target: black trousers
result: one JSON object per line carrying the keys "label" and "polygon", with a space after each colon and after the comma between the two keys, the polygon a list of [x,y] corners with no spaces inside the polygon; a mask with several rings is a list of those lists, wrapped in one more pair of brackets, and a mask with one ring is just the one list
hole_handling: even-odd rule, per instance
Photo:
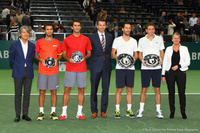
{"label": "black trousers", "polygon": [[30,98],[30,94],[32,82],[32,81],[33,80],[28,77],[27,68],[26,69],[25,67],[23,76],[20,80],[18,79],[14,79],[15,87],[15,109],[16,115],[20,115],[21,113],[21,104],[22,92],[22,88],[24,85],[23,100],[23,114],[26,115],[28,114],[29,104]]}
{"label": "black trousers", "polygon": [[184,71],[182,71],[178,69],[177,71],[170,70],[165,73],[167,85],[168,87],[169,96],[168,94],[170,109],[171,113],[174,113],[175,111],[175,81],[177,84],[178,88],[179,100],[181,113],[185,113],[186,101],[185,91],[186,87],[186,72]]}
{"label": "black trousers", "polygon": [[90,72],[91,76],[90,81],[91,79],[91,112],[94,113],[94,112],[98,113],[97,104],[98,103],[97,100],[97,95],[98,87],[100,79],[101,77],[102,79],[102,87],[101,104],[101,112],[105,112],[107,111],[108,103],[108,94],[109,90],[110,78],[111,71],[107,71],[104,66],[101,72],[97,72],[93,71]]}

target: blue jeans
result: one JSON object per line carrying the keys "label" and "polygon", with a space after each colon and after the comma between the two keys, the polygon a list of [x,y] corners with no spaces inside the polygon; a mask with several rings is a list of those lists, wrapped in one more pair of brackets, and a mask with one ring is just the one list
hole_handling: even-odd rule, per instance
{"label": "blue jeans", "polygon": [[17,41],[18,39],[18,33],[16,32],[11,32],[11,40],[13,40]]}

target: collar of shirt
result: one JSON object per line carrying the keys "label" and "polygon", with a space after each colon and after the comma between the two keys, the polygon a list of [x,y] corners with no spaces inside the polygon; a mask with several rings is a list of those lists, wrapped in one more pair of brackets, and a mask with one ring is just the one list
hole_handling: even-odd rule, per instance
{"label": "collar of shirt", "polygon": [[26,57],[28,49],[28,41],[25,43],[23,43],[21,39],[19,39],[21,43],[22,48],[24,55],[25,60],[26,58]]}
{"label": "collar of shirt", "polygon": [[154,33],[154,39],[153,37],[152,41],[147,38],[148,33],[147,35],[146,33],[145,37],[147,41],[148,41],[150,45],[152,45],[156,42],[157,44],[156,39],[156,35]]}
{"label": "collar of shirt", "polygon": [[[145,37],[148,41],[150,41],[147,37],[148,34],[146,34]],[[156,37],[156,35],[154,33],[154,39],[153,37],[152,42]]]}
{"label": "collar of shirt", "polygon": [[[102,35],[98,30],[98,34],[101,42],[102,39]],[[104,41],[105,39],[105,32],[103,33],[104,37]]]}
{"label": "collar of shirt", "polygon": [[195,19],[193,20],[197,19],[197,17],[193,18],[195,17],[191,17],[191,19]]}

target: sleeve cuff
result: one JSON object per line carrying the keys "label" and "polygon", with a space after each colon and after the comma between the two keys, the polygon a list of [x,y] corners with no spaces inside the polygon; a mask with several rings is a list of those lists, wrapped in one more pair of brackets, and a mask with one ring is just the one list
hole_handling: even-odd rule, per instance
{"label": "sleeve cuff", "polygon": [[62,55],[62,53],[58,54],[56,55]]}
{"label": "sleeve cuff", "polygon": [[165,75],[162,75],[162,77],[165,77]]}
{"label": "sleeve cuff", "polygon": [[181,68],[181,65],[179,63],[178,68]]}

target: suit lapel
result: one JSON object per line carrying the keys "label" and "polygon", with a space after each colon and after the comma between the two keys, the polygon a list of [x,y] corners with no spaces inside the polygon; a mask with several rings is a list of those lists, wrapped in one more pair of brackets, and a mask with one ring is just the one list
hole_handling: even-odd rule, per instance
{"label": "suit lapel", "polygon": [[108,41],[108,37],[106,31],[105,33],[106,43],[105,50],[105,52],[108,47],[108,43],[109,45]]}
{"label": "suit lapel", "polygon": [[28,40],[28,48],[26,58],[30,55],[31,45],[30,47],[30,42]]}

